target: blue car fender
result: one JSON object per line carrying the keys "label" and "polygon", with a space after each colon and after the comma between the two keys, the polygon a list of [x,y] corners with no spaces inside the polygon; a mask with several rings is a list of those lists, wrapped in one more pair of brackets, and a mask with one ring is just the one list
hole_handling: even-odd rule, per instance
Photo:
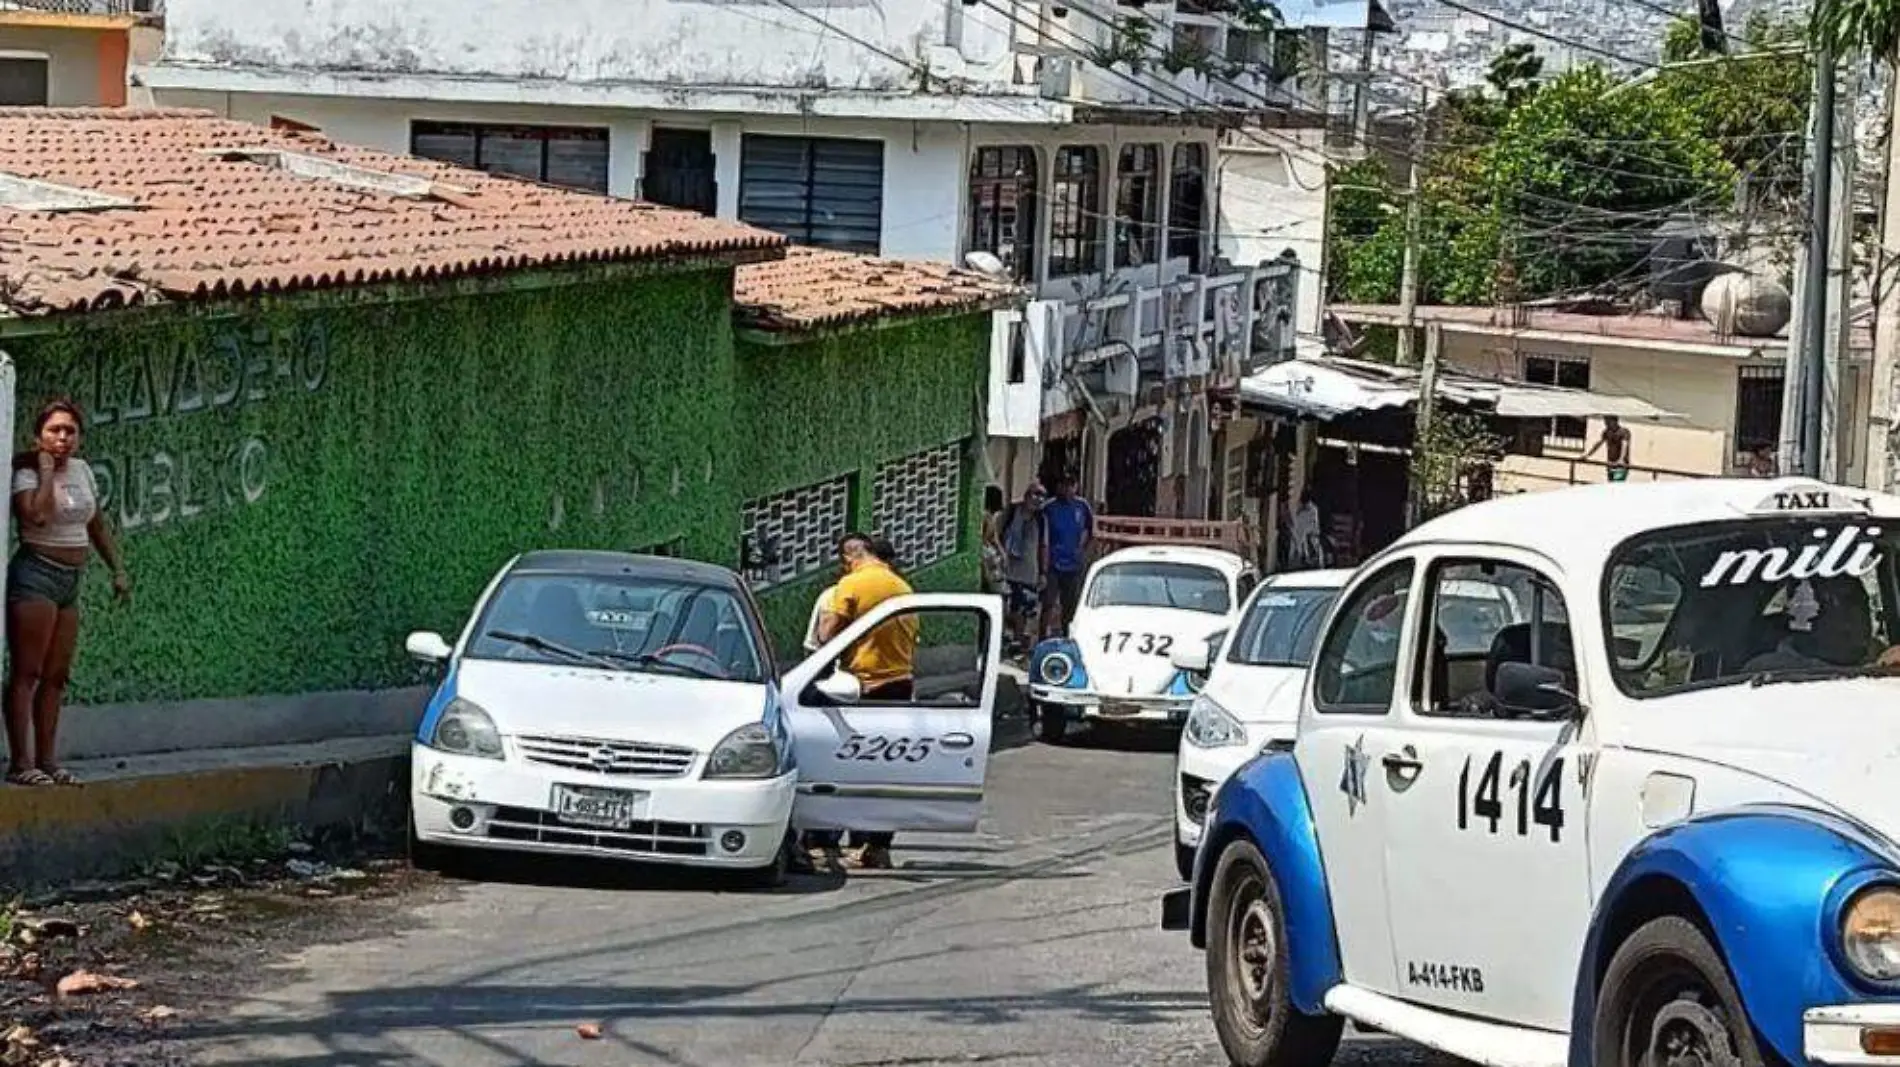
{"label": "blue car fender", "polygon": [[1631,849],[1605,886],[1586,938],[1573,1005],[1570,1057],[1572,1067],[1587,1067],[1595,1061],[1592,1040],[1599,985],[1617,949],[1628,935],[1653,918],[1675,912],[1698,922],[1723,957],[1758,1035],[1784,1062],[1803,1063],[1803,1012],[1810,1007],[1877,1001],[1900,1001],[1900,983],[1882,989],[1852,973],[1838,955],[1840,915],[1854,895],[1871,884],[1900,881],[1891,845],[1856,823],[1822,811],[1791,805],[1746,805],[1692,819],[1656,832]]}
{"label": "blue car fender", "polygon": [[1290,999],[1301,1013],[1324,1015],[1323,997],[1340,980],[1341,970],[1334,918],[1309,799],[1292,753],[1272,750],[1246,764],[1221,786],[1212,803],[1212,816],[1196,858],[1190,920],[1191,939],[1196,948],[1206,948],[1209,900],[1214,872],[1227,845],[1240,838],[1250,841],[1266,858],[1283,902],[1290,973]]}

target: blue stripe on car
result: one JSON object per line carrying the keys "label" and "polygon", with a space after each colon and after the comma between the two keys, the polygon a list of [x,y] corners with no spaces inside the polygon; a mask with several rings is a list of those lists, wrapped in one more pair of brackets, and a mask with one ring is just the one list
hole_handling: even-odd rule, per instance
{"label": "blue stripe on car", "polygon": [[1261,852],[1279,891],[1284,913],[1290,978],[1288,994],[1296,1009],[1307,1015],[1324,1015],[1324,994],[1342,978],[1335,924],[1324,867],[1306,790],[1291,752],[1273,752],[1255,758],[1229,778],[1215,794],[1211,819],[1197,854],[1193,881],[1190,929],[1195,947],[1206,948],[1209,892],[1220,855],[1235,839],[1247,839]]}
{"label": "blue stripe on car", "polygon": [[1060,652],[1070,659],[1073,669],[1069,679],[1058,688],[1085,690],[1088,685],[1088,677],[1079,644],[1067,638],[1051,638],[1038,643],[1032,652],[1030,667],[1030,680],[1032,684],[1050,685],[1043,680],[1042,669],[1043,663],[1050,655]]}
{"label": "blue stripe on car", "polygon": [[417,730],[416,739],[419,743],[427,744],[431,739],[436,726],[444,710],[457,696],[457,675],[459,664],[453,662],[449,670],[432,695],[426,707]]}

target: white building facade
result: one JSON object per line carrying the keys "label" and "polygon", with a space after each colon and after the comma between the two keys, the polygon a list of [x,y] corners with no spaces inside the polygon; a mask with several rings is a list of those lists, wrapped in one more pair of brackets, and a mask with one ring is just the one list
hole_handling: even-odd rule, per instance
{"label": "white building facade", "polygon": [[[1248,0],[1217,0],[1222,8],[1023,0],[411,0],[245,0],[169,0],[164,57],[134,74],[160,105],[198,107],[261,124],[314,129],[338,141],[438,158],[532,179],[684,207],[777,230],[804,244],[1007,271],[1032,297],[994,320],[989,416],[991,480],[1014,496],[1037,471],[1073,470],[1109,512],[1200,517],[1219,504],[1208,395],[1232,389],[1252,358],[1293,333],[1256,328],[1277,318],[1259,305],[1279,291],[1219,236],[1221,130],[1293,104],[1285,61]],[[1291,0],[1278,6],[1291,21],[1337,2]]]}

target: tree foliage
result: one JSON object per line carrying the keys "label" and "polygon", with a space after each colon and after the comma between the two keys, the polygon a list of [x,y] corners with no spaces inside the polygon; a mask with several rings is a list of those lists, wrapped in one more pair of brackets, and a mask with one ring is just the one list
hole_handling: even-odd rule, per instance
{"label": "tree foliage", "polygon": [[[1806,113],[1808,66],[1804,57],[1719,59],[1626,85],[1599,66],[1582,66],[1550,78],[1529,46],[1514,46],[1497,56],[1481,87],[1449,94],[1432,111],[1421,185],[1420,302],[1466,304],[1589,292],[1622,294],[1637,283],[1656,228],[1680,211],[1706,217],[1729,209],[1738,174],[1761,176],[1755,187],[1785,198],[1800,192],[1800,136]],[[1387,181],[1377,195],[1360,192],[1335,200],[1330,283],[1335,298],[1355,302],[1390,302],[1397,299],[1405,230],[1403,191]],[[1744,30],[1751,51],[1792,41],[1797,30],[1757,19]],[[1678,56],[1694,55],[1702,46],[1693,22],[1672,29],[1668,46]],[[1354,184],[1376,185],[1356,166]]]}
{"label": "tree foliage", "polygon": [[1893,61],[1900,50],[1900,0],[1818,0],[1811,9],[1811,31],[1816,41],[1833,46],[1838,53],[1861,51],[1877,59]]}

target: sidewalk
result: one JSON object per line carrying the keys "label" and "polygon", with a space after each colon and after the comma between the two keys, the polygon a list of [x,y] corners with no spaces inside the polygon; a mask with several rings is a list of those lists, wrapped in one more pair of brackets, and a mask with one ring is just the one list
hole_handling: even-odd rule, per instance
{"label": "sidewalk", "polygon": [[0,787],[0,886],[13,891],[54,882],[119,876],[216,833],[236,834],[260,827],[290,825],[318,830],[359,825],[365,818],[384,818],[407,802],[408,734],[289,745],[219,749],[72,761],[67,765],[86,783],[78,787]]}

